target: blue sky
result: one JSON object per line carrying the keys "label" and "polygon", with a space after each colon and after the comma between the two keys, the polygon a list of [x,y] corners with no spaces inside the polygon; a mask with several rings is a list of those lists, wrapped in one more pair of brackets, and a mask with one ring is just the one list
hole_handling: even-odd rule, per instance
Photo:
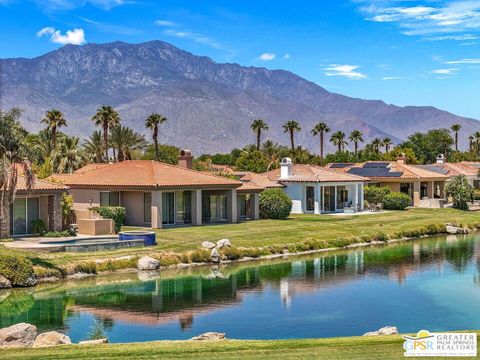
{"label": "blue sky", "polygon": [[291,71],[332,91],[350,96],[371,99],[380,99],[398,105],[432,105],[460,115],[480,118],[480,0],[441,1],[387,0],[298,0],[294,1],[246,0],[190,0],[0,0],[0,57],[34,57],[58,48],[66,44],[101,43],[119,40],[136,43],[156,39],[164,40],[195,54],[208,56],[219,62],[235,62],[245,66],[260,66]]}

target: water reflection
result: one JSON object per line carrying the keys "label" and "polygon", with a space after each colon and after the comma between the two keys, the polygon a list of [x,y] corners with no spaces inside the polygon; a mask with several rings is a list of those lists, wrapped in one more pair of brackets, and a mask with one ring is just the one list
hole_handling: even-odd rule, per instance
{"label": "water reflection", "polygon": [[[131,274],[44,286],[33,290],[16,290],[0,293],[0,328],[19,322],[31,322],[43,330],[63,330],[78,340],[85,337],[92,322],[99,321],[113,341],[136,341],[166,338],[186,338],[197,332],[229,329],[229,336],[243,338],[270,338],[355,335],[375,327],[375,324],[386,325],[391,321],[404,326],[404,331],[414,331],[422,324],[430,324],[430,330],[444,326],[448,329],[465,326],[478,327],[468,321],[464,309],[456,309],[459,299],[454,296],[446,297],[445,286],[458,286],[458,296],[470,296],[479,300],[480,243],[475,236],[444,237],[366,249],[300,258],[181,271],[173,276],[165,272],[153,279],[151,274]],[[444,315],[446,323],[436,322],[431,316],[436,313]],[[477,306],[476,314],[469,314],[476,322],[480,316]]]}

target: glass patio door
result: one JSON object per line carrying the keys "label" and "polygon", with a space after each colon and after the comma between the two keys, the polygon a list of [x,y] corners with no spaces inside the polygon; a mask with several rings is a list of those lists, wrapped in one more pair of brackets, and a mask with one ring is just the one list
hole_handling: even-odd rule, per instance
{"label": "glass patio door", "polygon": [[315,191],[314,187],[310,186],[307,186],[306,189],[306,211],[309,212],[314,212],[315,208]]}
{"label": "glass patio door", "polygon": [[33,230],[32,229],[33,227],[31,222],[39,219],[39,198],[17,198],[14,202],[12,212],[12,218],[11,222],[12,230],[13,235],[23,235],[32,234]]}
{"label": "glass patio door", "polygon": [[175,223],[175,193],[173,192],[165,192],[163,193],[162,194],[162,223],[166,225]]}
{"label": "glass patio door", "polygon": [[323,189],[323,211],[326,212],[333,212],[336,210],[335,205],[335,186],[324,186]]}

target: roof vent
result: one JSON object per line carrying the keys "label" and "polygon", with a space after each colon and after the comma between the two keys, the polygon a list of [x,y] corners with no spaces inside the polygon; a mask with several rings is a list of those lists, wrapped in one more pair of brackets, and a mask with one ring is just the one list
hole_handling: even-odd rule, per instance
{"label": "roof vent", "polygon": [[285,157],[287,158],[282,158],[281,163],[281,168],[280,179],[288,179],[293,173],[293,164],[291,158]]}
{"label": "roof vent", "polygon": [[445,156],[443,154],[439,154],[436,159],[436,162],[439,164],[444,164],[445,162]]}
{"label": "roof vent", "polygon": [[192,169],[193,167],[193,157],[191,151],[187,149],[181,149],[178,156],[178,165],[185,168]]}

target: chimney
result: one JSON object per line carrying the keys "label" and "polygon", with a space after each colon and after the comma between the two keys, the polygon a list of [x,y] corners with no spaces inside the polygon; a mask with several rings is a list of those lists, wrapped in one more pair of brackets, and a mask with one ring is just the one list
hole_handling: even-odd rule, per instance
{"label": "chimney", "polygon": [[293,165],[291,158],[285,157],[287,158],[282,158],[281,162],[281,166],[280,179],[284,179],[285,180],[287,179],[292,175]]}
{"label": "chimney", "polygon": [[407,163],[405,154],[404,153],[400,153],[397,157],[396,162],[400,164],[405,164]]}
{"label": "chimney", "polygon": [[445,162],[445,156],[443,154],[439,154],[436,159],[437,164],[444,164]]}
{"label": "chimney", "polygon": [[192,169],[193,165],[193,157],[190,150],[186,149],[182,149],[179,154],[178,157],[178,165],[185,168],[190,169]]}

